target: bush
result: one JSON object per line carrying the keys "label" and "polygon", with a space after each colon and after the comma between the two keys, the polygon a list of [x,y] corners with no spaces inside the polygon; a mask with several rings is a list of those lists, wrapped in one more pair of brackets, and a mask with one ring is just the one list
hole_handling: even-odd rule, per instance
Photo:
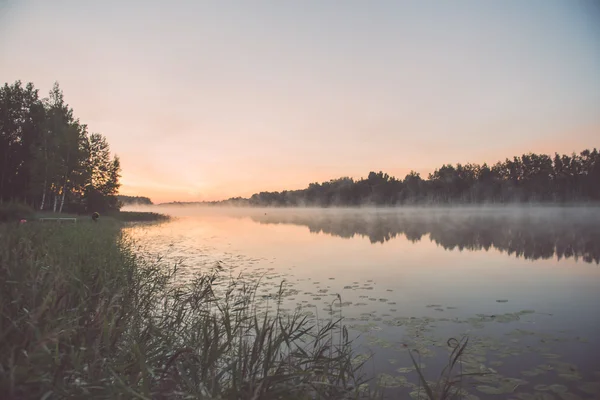
{"label": "bush", "polygon": [[12,202],[0,204],[0,222],[18,221],[22,219],[26,219],[31,218],[34,214],[34,210],[30,207],[24,204],[20,203]]}

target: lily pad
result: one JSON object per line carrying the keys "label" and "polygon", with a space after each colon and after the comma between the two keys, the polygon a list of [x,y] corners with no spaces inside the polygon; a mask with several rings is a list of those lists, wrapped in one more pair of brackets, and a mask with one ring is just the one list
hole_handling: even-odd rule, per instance
{"label": "lily pad", "polygon": [[516,321],[520,319],[519,314],[514,314],[508,313],[506,314],[502,314],[497,316],[496,315],[494,319],[496,322],[505,323]]}
{"label": "lily pad", "polygon": [[368,323],[370,324],[363,324],[365,325],[358,324],[350,325],[349,328],[355,330],[362,332],[368,332],[373,330],[376,326],[376,324],[372,323]]}
{"label": "lily pad", "polygon": [[501,378],[501,386],[500,386],[504,391],[506,393],[511,393],[513,392],[520,386],[527,384],[528,382],[524,380],[515,378]]}
{"label": "lily pad", "polygon": [[503,394],[505,392],[500,388],[484,385],[478,385],[477,387],[476,385],[476,390],[486,394],[495,395]]}
{"label": "lily pad", "polygon": [[537,368],[536,368],[529,370],[521,371],[521,374],[528,377],[532,377],[540,375],[546,373],[547,371]]}
{"label": "lily pad", "polygon": [[526,309],[528,310],[523,310],[518,312],[518,314],[523,315],[528,314],[532,314],[536,312],[533,310]]}
{"label": "lily pad", "polygon": [[578,384],[578,389],[588,394],[596,395],[600,395],[600,382],[585,382],[579,385]]}
{"label": "lily pad", "polygon": [[391,375],[384,373],[378,374],[378,382],[379,386],[384,387],[390,388],[397,387],[408,386],[408,381],[406,377],[402,376],[395,377]]}
{"label": "lily pad", "polygon": [[536,396],[535,394],[527,393],[518,393],[514,395],[515,397],[516,398],[522,400],[536,400]]}
{"label": "lily pad", "polygon": [[416,368],[414,367],[404,367],[396,369],[397,372],[402,373],[409,373],[416,370]]}
{"label": "lily pad", "polygon": [[582,400],[582,398],[574,393],[567,392],[565,393],[560,393],[558,394],[561,399],[564,400]]}
{"label": "lily pad", "polygon": [[556,359],[561,358],[561,356],[557,354],[551,353],[544,353],[546,354],[542,354],[542,357],[549,359]]}
{"label": "lily pad", "polygon": [[552,394],[548,392],[538,392],[533,394],[531,393],[518,393],[514,395],[517,398],[521,400],[554,400],[556,399],[553,394]]}
{"label": "lily pad", "polygon": [[552,365],[546,364],[541,364],[536,368],[546,371],[550,371],[554,370],[554,367]]}
{"label": "lily pad", "polygon": [[429,399],[424,389],[420,389],[422,390],[415,390],[409,393],[409,395],[412,399],[419,400],[429,400]]}
{"label": "lily pad", "polygon": [[539,392],[534,394],[534,400],[556,400],[556,397],[552,394],[548,392]]}
{"label": "lily pad", "polygon": [[571,381],[577,381],[582,379],[580,375],[575,373],[559,373],[558,376],[561,379]]}
{"label": "lily pad", "polygon": [[568,392],[568,387],[564,385],[558,384],[553,384],[549,386],[548,385],[548,390],[553,392],[556,393],[564,393]]}
{"label": "lily pad", "polygon": [[356,366],[360,365],[367,361],[370,357],[370,356],[364,354],[360,354],[358,355],[352,359],[352,363],[355,367]]}

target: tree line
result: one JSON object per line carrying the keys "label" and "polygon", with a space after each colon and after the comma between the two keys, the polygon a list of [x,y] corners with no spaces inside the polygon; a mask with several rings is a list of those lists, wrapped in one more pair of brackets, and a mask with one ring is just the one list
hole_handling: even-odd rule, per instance
{"label": "tree line", "polygon": [[541,202],[600,202],[600,154],[595,148],[568,155],[525,154],[491,164],[444,164],[423,180],[419,173],[412,171],[401,180],[382,172],[370,172],[367,178],[356,180],[347,176],[321,183],[311,183],[306,189],[277,192],[261,192],[253,195],[248,199],[238,197],[220,202],[210,202],[206,204],[269,206],[315,206],[319,207],[372,205],[383,206],[429,204]]}
{"label": "tree line", "polygon": [[153,205],[153,203],[150,198],[143,196],[136,196],[118,195],[117,198],[120,204],[124,206],[125,205]]}
{"label": "tree line", "polygon": [[194,204],[240,206],[311,206],[315,207],[372,205],[379,206],[434,204],[477,204],[486,203],[497,204],[531,202],[547,202],[567,203],[600,201],[600,154],[596,148],[569,155],[556,153],[552,155],[528,153],[492,164],[445,164],[423,179],[419,173],[412,171],[401,180],[382,172],[370,172],[367,178],[356,180],[347,176],[321,183],[311,183],[306,189],[256,193],[249,198],[236,197],[221,201],[201,202],[174,202],[169,205],[189,205]]}
{"label": "tree line", "polygon": [[72,108],[66,103],[59,85],[55,83],[47,98],[40,98],[39,92],[31,82],[24,86],[20,80],[10,85],[6,83],[0,89],[0,202],[21,202],[40,210],[77,212],[104,211],[119,208],[117,196],[121,168],[119,159],[116,155],[111,157],[110,147],[104,135],[88,132],[87,126],[74,116]]}

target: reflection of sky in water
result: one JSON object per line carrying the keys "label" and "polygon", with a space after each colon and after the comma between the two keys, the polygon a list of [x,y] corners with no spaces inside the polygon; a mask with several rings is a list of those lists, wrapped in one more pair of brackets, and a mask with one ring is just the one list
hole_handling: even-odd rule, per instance
{"label": "reflection of sky in water", "polygon": [[[596,214],[582,215],[532,212],[519,216],[497,213],[493,218],[463,211],[457,215],[432,212],[361,214],[334,211],[232,210],[185,210],[186,215],[166,224],[135,226],[130,231],[147,253],[160,253],[167,260],[181,260],[181,278],[212,267],[218,261],[234,275],[241,274],[254,281],[261,277],[260,296],[276,293],[283,278],[289,291],[282,306],[291,310],[298,306],[324,317],[339,292],[344,303],[341,311],[353,333],[359,333],[360,351],[376,350],[376,355],[364,368],[368,374],[386,373],[398,377],[396,368],[411,366],[403,344],[421,348],[428,378],[434,378],[443,365],[447,337],[467,334],[471,337],[473,353],[464,368],[483,365],[506,376],[528,380],[518,388],[531,394],[536,384],[562,383],[573,393],[586,397],[577,387],[585,382],[600,378],[593,373],[600,370],[600,361],[593,354],[600,354],[600,316],[596,309],[600,303],[600,270],[594,260],[600,226]],[[549,363],[569,362],[578,365],[577,380],[562,365]],[[406,231],[422,230],[420,240],[408,240]],[[390,239],[373,241],[374,231]],[[410,381],[416,382],[414,371],[406,374]],[[494,382],[474,382],[479,385],[493,386]],[[562,258],[550,253],[562,249]],[[553,371],[539,370],[544,365]]]}

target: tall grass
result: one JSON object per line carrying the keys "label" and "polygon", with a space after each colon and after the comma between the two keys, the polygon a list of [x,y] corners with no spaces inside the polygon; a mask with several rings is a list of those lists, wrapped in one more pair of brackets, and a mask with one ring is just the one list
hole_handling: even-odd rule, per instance
{"label": "tall grass", "polygon": [[0,222],[5,222],[18,221],[22,219],[26,219],[32,217],[34,214],[34,210],[30,207],[24,204],[15,202],[7,202],[5,203],[0,203]]}
{"label": "tall grass", "polygon": [[452,349],[448,359],[448,363],[442,370],[438,378],[435,382],[430,382],[425,379],[421,365],[414,357],[413,352],[419,353],[415,350],[408,351],[419,378],[419,389],[416,397],[428,400],[462,399],[468,394],[462,387],[465,377],[476,375],[487,375],[484,373],[462,373],[462,370],[457,372],[456,369],[460,364],[461,358],[468,344],[468,337],[464,337],[459,340],[452,338],[447,341],[448,347]]}
{"label": "tall grass", "polygon": [[215,283],[223,281],[218,272],[202,275],[185,284],[176,284],[176,268],[167,268],[158,260],[152,260],[136,254],[116,222],[108,220],[101,224],[87,223],[68,225],[29,223],[20,225],[0,224],[0,397],[11,399],[89,398],[124,399],[313,399],[318,398],[339,399],[368,397],[369,393],[361,390],[361,379],[352,362],[351,343],[338,318],[317,326],[299,313],[283,314],[277,308],[268,313],[260,313],[254,303],[256,290],[233,278],[218,290]]}

